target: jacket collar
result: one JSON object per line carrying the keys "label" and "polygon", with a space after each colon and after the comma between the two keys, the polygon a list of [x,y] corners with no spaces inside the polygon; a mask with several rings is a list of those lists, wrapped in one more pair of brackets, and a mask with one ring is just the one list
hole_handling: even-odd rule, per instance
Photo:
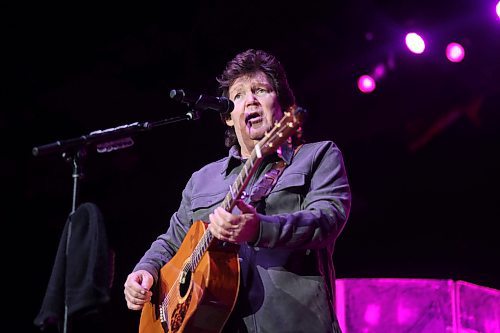
{"label": "jacket collar", "polygon": [[[229,151],[228,157],[225,162],[222,166],[221,173],[222,174],[228,175],[234,167],[240,165],[243,160],[240,153],[239,146],[234,144]],[[294,148],[286,142],[278,148],[276,155],[275,153],[276,158],[282,159],[288,166],[291,162],[293,157],[294,152]]]}

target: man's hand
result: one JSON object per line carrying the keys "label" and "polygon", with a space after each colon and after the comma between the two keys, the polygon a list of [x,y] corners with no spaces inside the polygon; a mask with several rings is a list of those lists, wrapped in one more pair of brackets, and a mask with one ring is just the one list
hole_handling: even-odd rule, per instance
{"label": "man's hand", "polygon": [[213,213],[209,215],[210,222],[208,226],[209,231],[218,239],[234,243],[254,242],[258,237],[260,228],[260,219],[254,207],[245,203],[241,200],[237,200],[236,205],[242,213],[239,216],[228,212],[221,207],[216,208]]}
{"label": "man's hand", "polygon": [[124,290],[125,298],[127,303],[127,307],[132,310],[141,310],[146,302],[150,302],[152,294],[150,290],[154,282],[153,276],[148,272],[144,270],[139,270],[130,274],[129,274],[126,281],[124,285]]}

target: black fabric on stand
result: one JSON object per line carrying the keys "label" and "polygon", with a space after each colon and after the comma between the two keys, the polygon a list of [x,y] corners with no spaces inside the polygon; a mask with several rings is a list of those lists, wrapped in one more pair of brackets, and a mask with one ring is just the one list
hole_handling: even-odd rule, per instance
{"label": "black fabric on stand", "polygon": [[[51,275],[41,309],[33,323],[44,331],[56,327],[60,331],[63,326],[64,318],[65,296],[68,309],[67,327],[69,332],[74,331],[68,328],[74,327],[75,319],[88,324],[91,320],[80,320],[86,318],[95,319],[99,314],[100,310],[110,299],[110,293],[113,271],[111,253],[108,247],[107,236],[102,214],[99,208],[94,203],[83,203],[68,217],[60,241]],[[68,232],[71,225],[71,231],[67,256],[65,255]]]}

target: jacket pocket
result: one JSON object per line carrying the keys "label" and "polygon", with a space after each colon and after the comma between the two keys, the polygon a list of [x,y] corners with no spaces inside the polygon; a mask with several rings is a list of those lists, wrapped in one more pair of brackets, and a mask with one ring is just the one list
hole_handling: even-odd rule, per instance
{"label": "jacket pocket", "polygon": [[304,199],[304,195],[306,192],[306,176],[301,173],[291,173],[293,174],[282,175],[274,188],[266,199],[266,214],[274,214],[287,213],[300,210]]}
{"label": "jacket pocket", "polygon": [[280,177],[271,193],[280,191],[285,190],[288,188],[295,187],[303,187],[305,184],[305,175],[301,173],[293,173],[289,174],[285,174]]}
{"label": "jacket pocket", "polygon": [[208,223],[208,217],[218,205],[220,205],[226,194],[226,192],[220,192],[222,193],[211,194],[207,194],[201,195],[191,199],[191,209],[193,213],[193,221],[202,220]]}

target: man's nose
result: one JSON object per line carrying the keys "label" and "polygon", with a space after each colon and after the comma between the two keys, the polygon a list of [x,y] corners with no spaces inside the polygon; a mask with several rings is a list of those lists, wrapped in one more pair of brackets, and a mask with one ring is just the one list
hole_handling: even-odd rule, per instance
{"label": "man's nose", "polygon": [[253,104],[258,103],[258,100],[256,96],[253,92],[250,92],[245,95],[245,103],[246,105],[250,105]]}

